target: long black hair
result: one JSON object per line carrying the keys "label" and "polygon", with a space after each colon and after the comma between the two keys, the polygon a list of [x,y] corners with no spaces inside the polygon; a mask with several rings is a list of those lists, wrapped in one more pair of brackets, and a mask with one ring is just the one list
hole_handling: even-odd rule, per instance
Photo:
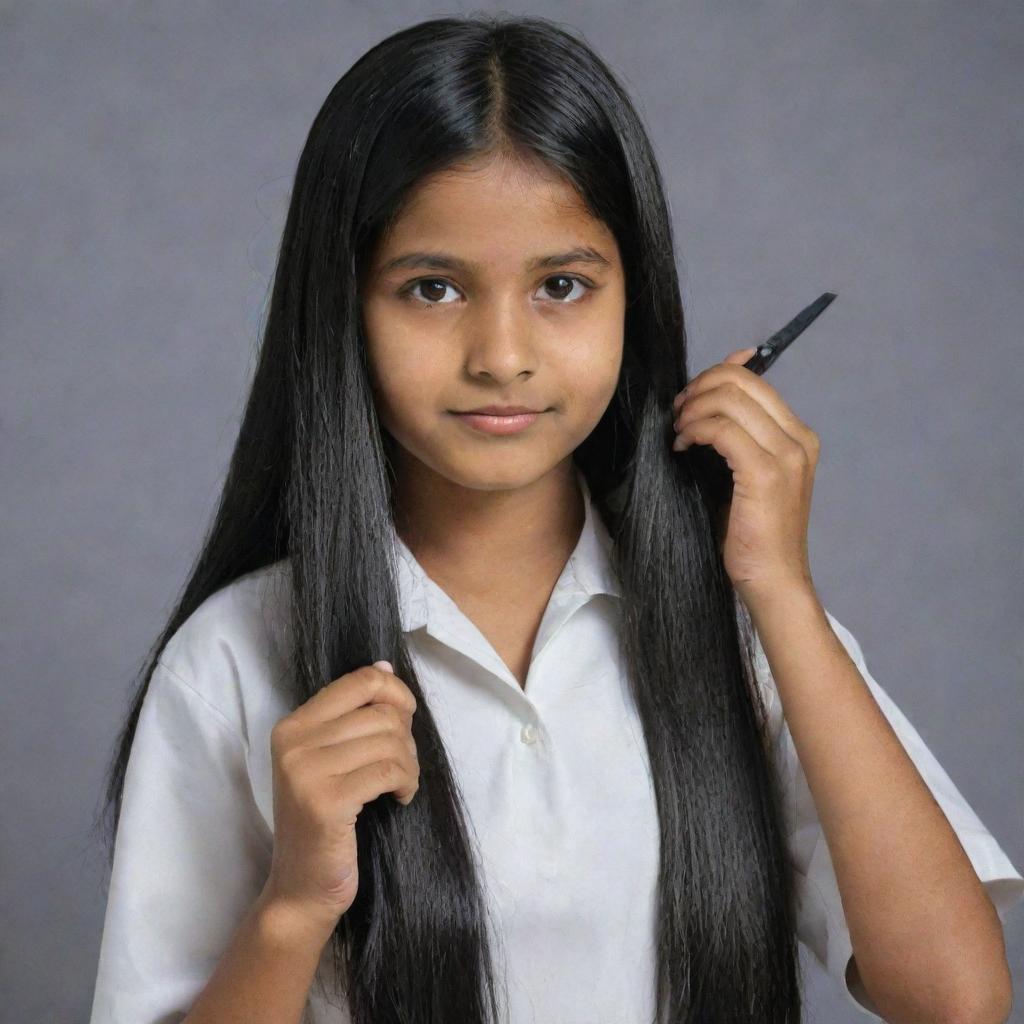
{"label": "long black hair", "polygon": [[617,238],[626,274],[624,353],[617,389],[599,424],[573,454],[609,534],[622,592],[622,650],[645,738],[659,817],[661,841],[656,949],[658,1022],[799,1022],[801,995],[792,883],[781,818],[781,792],[766,738],[765,710],[753,666],[755,635],[724,569],[695,466],[671,448],[672,398],[688,380],[686,335],[664,186],[644,125],[614,73],[574,31],[547,18],[476,14],[423,21],[386,38],[360,57],[331,90],[314,120],[298,162],[255,374],[217,511],[186,586],[139,680],[111,767],[104,805],[111,859],[128,756],[153,667],[165,644],[204,600],[242,575],[286,558],[290,570],[295,706],[341,675],[385,657],[420,702],[414,721],[422,790],[407,807],[385,798],[366,804],[358,819],[360,892],[332,935],[337,982],[357,1024],[475,1024],[499,1018],[479,873],[458,786],[404,641],[388,520],[393,513],[390,439],[378,421],[369,382],[359,287],[367,256],[420,178],[460,162],[498,154],[543,161],[573,184],[590,210]]}

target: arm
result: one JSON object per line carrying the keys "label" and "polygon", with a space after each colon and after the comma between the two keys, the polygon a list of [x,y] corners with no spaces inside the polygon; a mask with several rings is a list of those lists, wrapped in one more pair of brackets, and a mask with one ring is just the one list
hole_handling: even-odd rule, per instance
{"label": "arm", "polygon": [[856,957],[852,967],[886,1019],[895,1022],[934,1021],[1002,1022],[1009,1013],[1013,993],[999,918],[958,839],[831,626],[812,585],[794,586],[785,591],[744,598],[774,676],[787,722],[827,840]]}
{"label": "arm", "polygon": [[292,914],[289,908],[268,899],[262,893],[239,926],[209,981],[181,1024],[300,1024],[322,951],[330,937]]}

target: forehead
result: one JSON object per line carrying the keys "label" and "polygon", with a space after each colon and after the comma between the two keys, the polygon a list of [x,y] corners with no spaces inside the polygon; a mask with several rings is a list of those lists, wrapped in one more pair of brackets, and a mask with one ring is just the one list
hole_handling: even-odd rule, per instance
{"label": "forehead", "polygon": [[490,161],[453,167],[427,177],[412,190],[389,233],[379,241],[376,263],[408,248],[444,248],[477,263],[519,263],[525,253],[565,249],[583,245],[600,246],[611,261],[617,254],[614,237],[605,225],[590,213],[578,191],[567,179],[545,166],[495,158]]}

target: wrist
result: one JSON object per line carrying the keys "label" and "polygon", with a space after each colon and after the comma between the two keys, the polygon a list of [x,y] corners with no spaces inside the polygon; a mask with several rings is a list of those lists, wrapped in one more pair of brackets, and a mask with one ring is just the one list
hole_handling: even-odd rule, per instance
{"label": "wrist", "polygon": [[783,611],[789,616],[800,613],[824,618],[824,608],[812,581],[806,577],[794,578],[781,578],[737,587],[736,592],[747,609],[755,625],[761,620]]}
{"label": "wrist", "polygon": [[262,937],[270,944],[289,948],[304,947],[318,954],[331,938],[339,918],[327,916],[320,918],[264,889],[257,900],[254,909],[256,925]]}

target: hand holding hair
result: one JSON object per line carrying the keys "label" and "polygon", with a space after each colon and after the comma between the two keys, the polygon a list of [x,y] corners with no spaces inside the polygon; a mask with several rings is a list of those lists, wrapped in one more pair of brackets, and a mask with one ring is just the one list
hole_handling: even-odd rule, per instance
{"label": "hand holding hair", "polygon": [[354,901],[358,888],[356,819],[365,804],[388,792],[406,806],[418,790],[419,767],[410,725],[417,705],[411,690],[391,670],[389,662],[381,661],[340,676],[276,723],[270,735],[273,769],[274,846],[271,870],[263,891],[263,899],[294,909],[302,919],[329,934]]}
{"label": "hand holding hair", "polygon": [[723,505],[715,530],[726,571],[741,597],[792,585],[811,586],[807,539],[813,483],[820,447],[817,434],[797,417],[772,385],[743,365],[756,349],[749,347],[731,352],[725,359],[696,375],[674,400],[676,438],[671,445],[674,451],[688,450],[691,445],[709,445],[724,458],[733,476],[732,498]]}

